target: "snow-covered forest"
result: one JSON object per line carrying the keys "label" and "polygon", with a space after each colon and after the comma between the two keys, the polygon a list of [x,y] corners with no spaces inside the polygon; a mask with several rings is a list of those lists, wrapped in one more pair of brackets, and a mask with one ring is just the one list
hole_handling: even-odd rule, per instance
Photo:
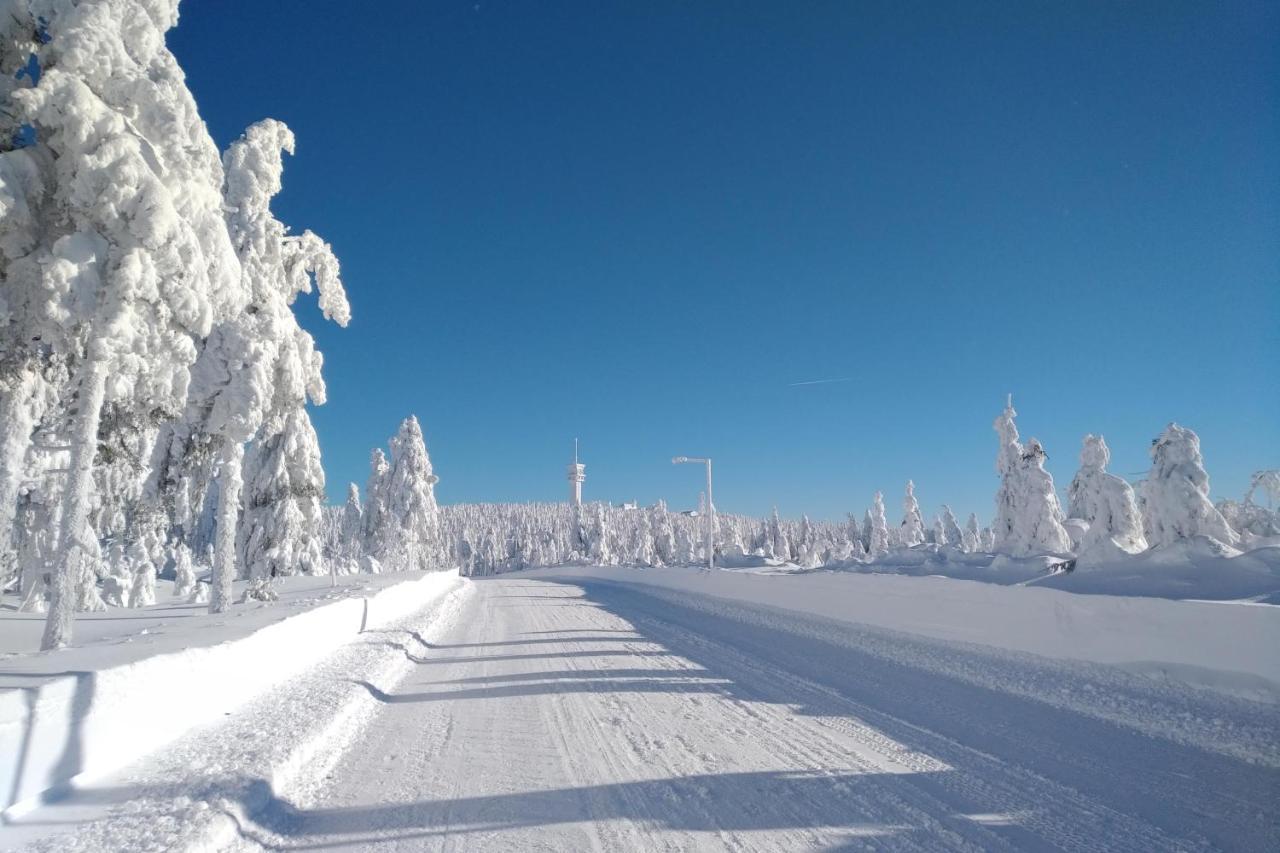
{"label": "snow-covered forest", "polygon": [[336,257],[323,238],[277,220],[270,209],[295,139],[284,123],[264,118],[220,153],[201,118],[164,34],[176,21],[177,1],[76,3],[69,0],[6,3],[0,16],[0,586],[15,593],[22,609],[48,612],[44,648],[68,643],[75,611],[154,604],[159,576],[172,579],[174,596],[207,602],[213,613],[228,608],[235,579],[248,579],[247,597],[271,597],[271,579],[288,575],[458,568],[480,574],[575,562],[650,566],[686,565],[706,560],[702,529],[709,509],[715,521],[715,549],[720,563],[781,562],[807,568],[892,561],[904,549],[1106,561],[1202,536],[1222,555],[1249,548],[1279,534],[1280,473],[1264,471],[1241,500],[1212,503],[1197,434],[1174,423],[1152,445],[1150,476],[1136,487],[1106,471],[1110,451],[1101,436],[1086,436],[1064,510],[1046,465],[1044,447],[1020,439],[1011,401],[994,423],[998,438],[995,514],[988,524],[972,515],[960,520],[945,503],[923,510],[912,482],[904,484],[901,519],[877,492],[869,508],[838,523],[716,514],[712,506],[699,512],[673,512],[663,503],[645,507],[488,504],[438,507],[433,486],[437,483],[420,424],[408,417],[384,450],[375,450],[363,494],[352,484],[344,506],[324,507],[325,475],[307,406],[326,402],[321,354],[294,314],[298,299],[315,292],[324,317],[344,327],[351,316]]}
{"label": "snow-covered forest", "polygon": [[[1280,494],[1280,472],[1259,471],[1243,500],[1211,502],[1199,439],[1193,431],[1171,423],[1151,445],[1151,473],[1135,486],[1106,470],[1111,452],[1102,436],[1085,435],[1065,508],[1061,505],[1042,445],[1035,439],[1020,441],[1011,400],[994,423],[999,440],[995,468],[999,478],[994,521],[985,525],[972,513],[963,521],[944,503],[926,520],[912,481],[904,485],[900,522],[886,510],[883,493],[874,494],[871,507],[840,522],[781,519],[776,512],[764,519],[714,512],[716,562],[728,566],[788,564],[804,568],[892,565],[926,556],[1003,555],[1016,558],[1050,556],[1088,566],[1109,563],[1156,548],[1199,540],[1222,557],[1274,543],[1280,534],[1280,513],[1271,508]],[[439,547],[442,561],[476,575],[571,563],[644,566],[690,565],[705,562],[705,510],[673,512],[662,500],[650,507],[601,503],[467,504],[441,507],[435,517],[430,462],[407,464],[407,457],[426,459],[416,419],[409,419],[393,442],[392,465],[375,449],[364,511],[353,484],[345,507],[326,509],[327,553],[343,561],[342,572],[375,569],[386,560],[386,542],[421,542],[420,548]],[[408,524],[409,507],[428,503],[433,507]],[[414,476],[388,474],[403,466],[419,472]],[[361,540],[367,543],[359,554],[350,549]]]}

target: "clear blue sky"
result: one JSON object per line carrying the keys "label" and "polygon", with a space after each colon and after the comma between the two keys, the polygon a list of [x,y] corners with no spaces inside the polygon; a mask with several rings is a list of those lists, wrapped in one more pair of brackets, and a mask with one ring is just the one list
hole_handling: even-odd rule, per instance
{"label": "clear blue sky", "polygon": [[285,120],[299,139],[275,210],[286,223],[323,234],[338,252],[356,317],[346,331],[322,324],[311,304],[303,314],[325,354],[330,403],[315,410],[332,500],[366,478],[368,454],[411,412],[422,420],[445,502],[562,500],[572,437],[582,437],[589,499],[695,502],[699,472],[670,466],[673,453],[714,455],[718,506],[727,511],[839,518],[884,489],[893,516],[910,476],[928,513],[944,502],[989,519],[995,487],[993,419],[1012,390],[1023,435],[1042,439],[1061,490],[1072,478],[1083,433],[1105,433],[1118,474],[1145,470],[1149,441],[1172,419],[1200,432],[1215,496],[1242,493],[1251,470],[1280,464],[1280,5],[1273,2],[578,2],[285,2],[281,0],[186,0],[170,41],[220,147],[262,116]]}

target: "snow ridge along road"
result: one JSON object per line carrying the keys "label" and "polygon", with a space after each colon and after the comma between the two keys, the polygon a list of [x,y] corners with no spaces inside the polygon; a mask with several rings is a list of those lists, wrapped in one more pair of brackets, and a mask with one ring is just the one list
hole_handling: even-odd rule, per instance
{"label": "snow ridge along road", "polygon": [[1157,681],[1107,666],[1053,660],[916,637],[703,596],[590,578],[539,579],[510,575],[475,581],[449,626],[425,635],[409,625],[386,636],[411,669],[396,685],[356,679],[378,708],[345,754],[316,757],[324,772],[297,773],[285,784],[262,787],[238,816],[236,842],[241,849],[638,850],[670,849],[1123,850],[1280,849],[1279,770],[1272,747],[1280,718],[1277,706]]}
{"label": "snow ridge along road", "polygon": [[273,792],[303,789],[323,773],[368,722],[378,705],[356,678],[390,691],[411,669],[401,637],[416,637],[425,642],[449,630],[474,587],[454,574],[439,573],[418,581],[424,589],[402,590],[400,602],[384,606],[389,615],[306,671],[274,685],[270,691],[229,712],[216,723],[199,726],[151,756],[119,772],[78,786],[67,795],[0,827],[0,849],[67,851],[139,850],[222,850],[235,843],[248,816],[272,802]]}

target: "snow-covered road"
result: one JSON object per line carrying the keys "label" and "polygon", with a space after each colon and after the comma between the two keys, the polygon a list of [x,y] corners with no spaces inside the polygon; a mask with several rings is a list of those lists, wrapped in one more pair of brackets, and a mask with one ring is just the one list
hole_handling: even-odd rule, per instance
{"label": "snow-covered road", "polygon": [[[943,643],[693,595],[592,579],[551,580],[509,576],[475,581],[451,629],[429,637],[409,627],[386,636],[415,666],[390,692],[364,682],[380,709],[346,754],[321,781],[273,795],[239,830],[245,847],[540,850],[1060,849],[1077,850],[1280,849],[1280,772],[1272,759],[1244,760],[1252,744],[1273,746],[1279,717],[1274,707],[1168,685],[1103,666],[1063,663]],[[1181,720],[1164,735],[1160,720]]]}

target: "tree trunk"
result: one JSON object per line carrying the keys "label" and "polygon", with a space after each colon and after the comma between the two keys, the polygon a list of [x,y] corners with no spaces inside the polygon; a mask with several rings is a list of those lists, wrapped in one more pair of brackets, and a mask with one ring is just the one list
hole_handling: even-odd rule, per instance
{"label": "tree trunk", "polygon": [[226,611],[232,603],[232,585],[235,577],[236,543],[236,533],[242,485],[244,450],[243,443],[228,441],[221,452],[219,482],[219,502],[215,538],[216,542],[210,602],[210,613],[220,613]]}
{"label": "tree trunk", "polygon": [[92,469],[97,447],[97,438],[105,392],[107,365],[104,359],[92,356],[84,366],[80,384],[76,415],[73,421],[70,438],[70,459],[50,595],[50,603],[41,650],[62,648],[71,641],[73,615],[76,602],[76,582],[83,546],[92,482]]}

